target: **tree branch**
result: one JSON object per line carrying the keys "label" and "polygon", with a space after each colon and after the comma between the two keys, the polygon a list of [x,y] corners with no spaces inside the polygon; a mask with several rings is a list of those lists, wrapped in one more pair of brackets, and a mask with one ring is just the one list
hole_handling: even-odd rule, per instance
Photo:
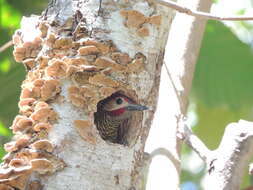
{"label": "tree branch", "polygon": [[221,142],[218,148],[214,151],[210,151],[198,137],[192,133],[185,123],[185,121],[181,119],[180,125],[179,129],[180,129],[181,138],[205,161],[208,166],[208,174],[205,181],[204,188],[206,190],[218,189],[223,190],[235,190],[239,189],[245,168],[253,152],[252,145],[253,147],[253,122],[250,122],[241,120],[237,123],[233,123],[229,124],[226,128]]}
{"label": "tree branch", "polygon": [[4,51],[8,48],[12,46],[13,44],[12,40],[9,41],[0,47],[0,53]]}
{"label": "tree branch", "polygon": [[180,163],[179,159],[174,156],[170,151],[164,148],[160,147],[161,148],[158,148],[154,150],[150,153],[150,160],[152,160],[155,156],[160,155],[162,155],[168,158],[173,164],[177,170],[178,174],[179,173]]}
{"label": "tree branch", "polygon": [[185,117],[184,119],[183,116],[180,118],[178,118],[179,122],[178,132],[178,137],[183,140],[184,140],[185,143],[196,152],[203,161],[207,163],[211,160],[211,152],[206,146],[191,130],[187,125],[185,121]]}
{"label": "tree branch", "polygon": [[186,7],[182,6],[177,3],[170,0],[164,1],[166,0],[151,0],[157,3],[165,6],[176,10],[179,12],[187,14],[195,17],[204,19],[217,20],[222,21],[220,20],[229,21],[240,21],[253,20],[253,17],[251,16],[231,16],[225,17],[219,16],[204,12],[192,10]]}

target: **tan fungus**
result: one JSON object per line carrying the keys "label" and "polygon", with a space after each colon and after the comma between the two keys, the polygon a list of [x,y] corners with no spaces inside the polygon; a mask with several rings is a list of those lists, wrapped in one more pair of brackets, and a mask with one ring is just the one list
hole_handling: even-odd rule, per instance
{"label": "tan fungus", "polygon": [[85,97],[96,97],[97,95],[95,90],[91,87],[86,86],[82,86],[80,89],[80,94]]}
{"label": "tan fungus", "polygon": [[88,71],[79,71],[75,73],[71,76],[73,81],[76,83],[78,83],[80,85],[87,85],[89,82],[89,77],[95,76],[94,75],[98,72]]}
{"label": "tan fungus", "polygon": [[23,159],[17,158],[15,158],[11,160],[9,164],[10,167],[19,168],[25,166],[27,166],[28,163]]}
{"label": "tan fungus", "polygon": [[69,37],[61,37],[57,39],[56,39],[54,44],[53,47],[53,48],[62,49],[68,49],[73,47],[72,39]]}
{"label": "tan fungus", "polygon": [[15,189],[8,185],[2,184],[0,184],[0,190],[15,190]]}
{"label": "tan fungus", "polygon": [[127,53],[115,52],[114,51],[111,55],[112,60],[116,61],[118,64],[126,65],[127,64],[132,61],[131,60],[131,59]]}
{"label": "tan fungus", "polygon": [[25,190],[27,181],[28,181],[29,176],[30,178],[30,173],[31,173],[30,169],[26,169],[28,170],[21,171],[23,172],[17,175],[14,174],[13,178],[12,176],[8,179],[10,179],[7,183],[8,185],[12,185],[11,186],[16,188],[17,189],[21,190]]}
{"label": "tan fungus", "polygon": [[14,125],[11,126],[11,130],[12,129],[14,133],[21,132],[25,132],[30,129],[32,129],[32,127],[33,123],[31,119],[27,118],[21,118],[23,119],[19,119],[17,122],[13,121],[15,122]]}
{"label": "tan fungus", "polygon": [[87,102],[85,98],[79,95],[71,94],[69,94],[69,98],[71,102],[71,103],[77,107],[84,107],[84,106]]}
{"label": "tan fungus", "polygon": [[42,184],[37,180],[33,181],[31,181],[27,188],[27,190],[42,190]]}
{"label": "tan fungus", "polygon": [[58,59],[54,59],[50,61],[49,62],[49,66],[47,67],[45,72],[47,76],[56,77],[61,78],[66,76],[67,65],[62,61]]}
{"label": "tan fungus", "polygon": [[26,48],[22,47],[18,47],[14,48],[13,54],[15,61],[20,62],[24,60],[26,56],[25,57]]}
{"label": "tan fungus", "polygon": [[35,37],[33,41],[33,45],[36,47],[39,47],[41,45],[42,41],[41,37],[40,36],[36,36],[38,37]]}
{"label": "tan fungus", "polygon": [[120,71],[124,71],[125,69],[126,68],[122,65],[116,63],[116,62],[109,58],[105,57],[101,57],[97,58],[94,64],[97,66],[104,68],[108,68],[109,67],[113,69],[114,70]]}
{"label": "tan fungus", "polygon": [[52,32],[48,33],[48,34],[46,38],[47,38],[46,43],[48,46],[53,47],[53,43],[54,44],[56,39],[56,35],[53,33]]}
{"label": "tan fungus", "polygon": [[18,121],[22,119],[26,119],[28,117],[21,115],[17,115],[14,119],[11,127],[9,128],[12,129],[12,126],[16,125]]}
{"label": "tan fungus", "polygon": [[2,159],[4,162],[4,163],[8,163],[14,158],[14,154],[13,154],[10,152],[8,152],[8,153],[4,155]]}
{"label": "tan fungus", "polygon": [[94,97],[96,96],[96,92],[95,89],[91,88],[93,87],[88,86],[84,86],[80,87],[76,86],[72,86],[68,88],[68,93],[71,94],[75,95],[79,95],[83,97]]}
{"label": "tan fungus", "polygon": [[5,144],[4,145],[4,149],[8,152],[12,152],[22,148],[28,145],[28,143],[30,139],[30,137],[26,135],[23,135],[19,137],[16,141],[12,141]]}
{"label": "tan fungus", "polygon": [[110,49],[110,43],[109,45],[105,43],[98,42],[93,40],[89,40],[82,42],[81,45],[89,46],[93,45],[91,46],[96,46],[102,54],[106,54],[109,53]]}
{"label": "tan fungus", "polygon": [[48,123],[39,123],[37,124],[32,128],[37,132],[45,130],[43,131],[49,131],[52,127],[52,125]]}
{"label": "tan fungus", "polygon": [[39,140],[35,142],[32,144],[31,143],[31,147],[37,150],[43,150],[48,152],[52,152],[54,148],[52,144],[49,140],[43,139],[41,140]]}
{"label": "tan fungus", "polygon": [[109,87],[101,87],[99,90],[100,95],[103,97],[108,97],[112,95],[113,93],[117,91],[116,89]]}
{"label": "tan fungus", "polygon": [[42,108],[38,110],[33,113],[30,117],[33,121],[38,122],[46,122],[50,120],[55,120],[57,116],[56,112],[51,108]]}
{"label": "tan fungus", "polygon": [[120,12],[122,16],[126,18],[126,26],[129,27],[133,27],[138,28],[143,24],[145,23],[146,19],[145,15],[144,15],[141,13],[135,10],[121,10]]}
{"label": "tan fungus", "polygon": [[152,16],[148,18],[147,17],[147,22],[151,24],[153,24],[157,26],[160,26],[161,24],[161,19],[162,19],[161,15],[154,15]]}
{"label": "tan fungus", "polygon": [[77,57],[73,58],[64,58],[63,60],[66,64],[71,65],[78,66],[87,65],[89,64],[87,60],[85,59],[87,58],[81,57]]}
{"label": "tan fungus", "polygon": [[78,86],[70,86],[68,89],[68,93],[71,94],[79,94],[80,92],[80,90]]}
{"label": "tan fungus", "polygon": [[52,98],[57,94],[59,93],[61,89],[60,88],[60,84],[58,80],[50,79],[52,80],[46,80],[44,84],[41,89],[41,99],[45,101],[46,101]]}
{"label": "tan fungus", "polygon": [[149,29],[146,27],[142,27],[137,30],[137,34],[141,37],[145,37],[149,36]]}
{"label": "tan fungus", "polygon": [[32,87],[31,91],[32,97],[36,98],[40,98],[41,96],[41,87],[33,86],[35,87]]}
{"label": "tan fungus", "polygon": [[128,71],[133,72],[139,72],[143,70],[144,66],[143,60],[140,58],[138,59],[136,59],[132,61],[133,62],[127,65]]}
{"label": "tan fungus", "polygon": [[1,168],[0,171],[0,184],[2,179],[5,180],[3,179],[8,179],[9,176],[10,178],[10,176],[13,172],[14,169],[12,168]]}
{"label": "tan fungus", "polygon": [[91,55],[92,53],[92,55],[97,54],[100,52],[98,48],[96,46],[92,45],[88,46],[80,47],[78,50],[79,55],[83,55],[83,56],[87,55]]}
{"label": "tan fungus", "polygon": [[38,28],[39,26],[39,28],[41,32],[41,37],[44,38],[48,35],[47,34],[49,26],[46,22],[40,22]]}
{"label": "tan fungus", "polygon": [[15,46],[19,46],[24,43],[23,42],[23,41],[20,34],[21,33],[20,30],[16,30],[16,31],[12,37],[12,41]]}
{"label": "tan fungus", "polygon": [[34,110],[33,109],[33,105],[36,100],[33,98],[24,98],[26,99],[21,99],[19,102],[18,106],[19,106],[20,113],[27,116],[30,116]]}
{"label": "tan fungus", "polygon": [[42,101],[37,101],[39,102],[36,102],[34,109],[35,111],[39,110],[43,108],[49,108],[49,106],[46,102]]}
{"label": "tan fungus", "polygon": [[93,131],[92,122],[88,120],[75,120],[74,123],[74,125],[79,134],[83,139],[91,144],[96,144],[96,139],[93,133],[94,133]]}
{"label": "tan fungus", "polygon": [[34,86],[38,87],[42,87],[44,84],[45,80],[43,79],[36,79],[33,83]]}
{"label": "tan fungus", "polygon": [[20,98],[22,99],[31,98],[36,98],[34,99],[40,98],[40,93],[41,95],[40,88],[41,87],[35,86],[31,85],[33,86],[26,87],[22,89]]}
{"label": "tan fungus", "polygon": [[23,63],[29,70],[35,67],[35,59],[31,58],[27,58],[29,59],[25,59],[23,62]]}
{"label": "tan fungus", "polygon": [[102,74],[98,74],[94,76],[89,78],[90,85],[91,84],[93,84],[99,86],[117,87],[119,86],[119,83],[116,81]]}
{"label": "tan fungus", "polygon": [[38,56],[36,60],[39,64],[37,65],[39,65],[39,69],[43,69],[48,66],[48,63],[50,59],[50,57],[46,56],[39,56],[39,58]]}
{"label": "tan fungus", "polygon": [[29,161],[36,158],[40,157],[40,153],[36,150],[35,150],[28,148],[23,148],[23,149],[16,153],[15,154],[15,158],[20,159],[26,160]]}
{"label": "tan fungus", "polygon": [[25,81],[24,80],[25,83],[29,82],[33,82],[38,79],[41,79],[44,74],[44,71],[38,70],[34,70],[36,71],[30,71],[27,73],[27,77]]}
{"label": "tan fungus", "polygon": [[35,159],[31,160],[32,170],[36,171],[41,174],[45,174],[49,172],[49,173],[53,172],[54,168],[54,167],[49,160],[45,159],[46,158],[42,158],[40,159]]}

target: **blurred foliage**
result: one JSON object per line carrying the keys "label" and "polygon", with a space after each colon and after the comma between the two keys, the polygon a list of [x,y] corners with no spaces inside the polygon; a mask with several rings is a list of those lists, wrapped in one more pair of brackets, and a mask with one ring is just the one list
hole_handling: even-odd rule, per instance
{"label": "blurred foliage", "polygon": [[253,88],[253,58],[252,49],[247,45],[238,40],[229,29],[219,22],[209,22],[207,26],[200,53],[193,81],[192,95],[192,99],[197,106],[196,110],[199,120],[196,128],[196,132],[206,143],[211,148],[216,148],[220,139],[223,134],[224,127],[229,123],[242,119],[253,120],[252,106]]}
{"label": "blurred foliage", "polygon": [[[251,47],[243,43],[231,32],[231,30],[219,22],[213,21],[209,21],[206,29],[195,72],[191,94],[191,103],[195,105],[195,110],[189,110],[195,112],[197,115],[197,124],[193,128],[195,132],[205,143],[209,148],[214,149],[218,147],[225,128],[228,123],[235,122],[241,119],[253,121],[252,97],[253,95],[253,55]],[[200,184],[202,176],[207,172],[203,170],[196,174],[191,173],[192,171],[183,170],[182,175],[182,181],[191,181]],[[245,179],[243,182],[243,186],[248,186],[250,177],[245,172]],[[189,154],[190,150],[188,148],[184,148],[184,154]]]}

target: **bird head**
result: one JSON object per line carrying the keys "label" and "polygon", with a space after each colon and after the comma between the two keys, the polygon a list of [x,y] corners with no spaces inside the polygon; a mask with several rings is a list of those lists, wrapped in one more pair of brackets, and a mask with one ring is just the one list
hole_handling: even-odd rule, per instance
{"label": "bird head", "polygon": [[117,95],[113,95],[107,100],[105,100],[105,102],[103,106],[103,110],[106,111],[109,116],[121,119],[124,118],[129,118],[134,111],[140,111],[147,110],[148,108],[148,107],[135,103],[133,100],[126,96],[119,94],[115,94]]}

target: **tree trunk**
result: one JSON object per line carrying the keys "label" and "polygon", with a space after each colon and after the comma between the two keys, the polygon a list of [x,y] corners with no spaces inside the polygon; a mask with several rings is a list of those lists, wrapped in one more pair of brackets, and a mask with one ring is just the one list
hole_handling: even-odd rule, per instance
{"label": "tree trunk", "polygon": [[[173,189],[179,189],[180,183],[180,171],[181,167],[180,158],[182,141],[178,137],[180,119],[185,116],[188,108],[188,100],[195,68],[202,39],[204,33],[207,20],[201,19],[177,12],[172,24],[166,48],[164,59],[167,68],[163,67],[162,72],[160,94],[156,116],[154,120],[154,125],[151,130],[147,145],[148,151],[152,151],[150,147],[151,143],[154,150],[154,143],[159,147],[164,147],[169,150],[166,155],[163,153],[155,155],[165,155],[171,162],[171,164],[166,163],[169,170],[169,175],[159,180],[155,179],[152,180],[152,176],[156,176],[160,174],[160,169],[157,169],[156,174],[152,174],[152,168],[158,168],[157,165],[163,161],[159,159],[152,161],[149,182],[150,190],[152,190],[161,185],[161,181],[167,178],[166,182],[163,182],[163,187],[167,186]],[[179,0],[177,3],[193,10],[198,10],[206,12],[209,12],[211,5],[211,0]],[[159,130],[159,133],[154,132]]]}
{"label": "tree trunk", "polygon": [[[100,7],[99,1],[91,0],[56,0],[51,2],[48,8],[41,17],[33,16],[22,20],[21,29],[16,32],[13,39],[15,45],[14,56],[18,62],[23,62],[28,71],[26,78],[22,85],[22,91],[19,104],[20,114],[14,120],[12,127],[15,137],[13,141],[5,145],[5,149],[9,152],[5,157],[0,174],[0,189],[29,189],[34,190],[43,188],[45,190],[110,189],[145,189],[144,175],[146,159],[144,151],[145,143],[156,107],[161,67],[163,60],[164,50],[172,16],[171,10],[147,1],[137,0],[121,0],[116,2],[111,0],[103,0]],[[135,115],[128,124],[129,129],[126,136],[129,144],[125,146],[104,141],[100,136],[94,123],[94,114],[97,110],[97,104],[102,100],[112,95],[114,93],[123,93],[138,102],[149,107],[149,110]]]}

